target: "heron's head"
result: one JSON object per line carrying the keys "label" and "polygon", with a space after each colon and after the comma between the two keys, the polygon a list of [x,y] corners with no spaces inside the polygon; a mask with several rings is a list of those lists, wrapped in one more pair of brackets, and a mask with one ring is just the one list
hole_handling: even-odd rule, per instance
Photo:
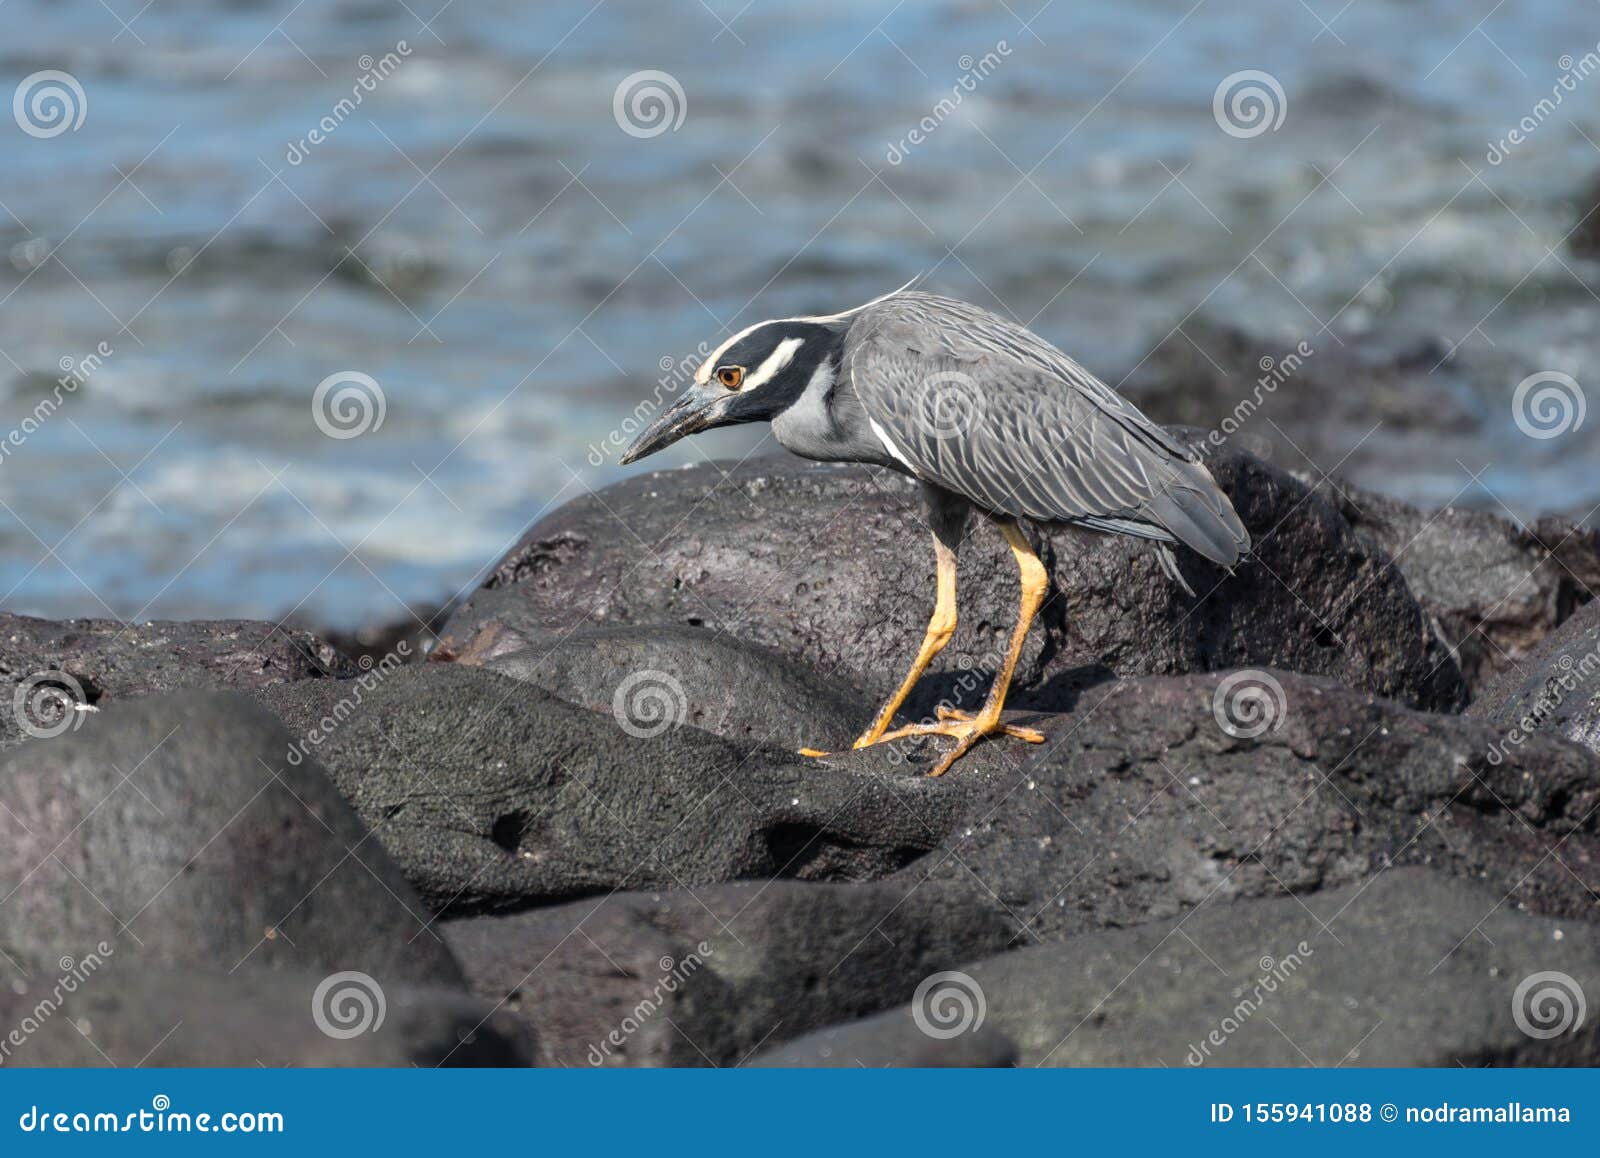
{"label": "heron's head", "polygon": [[798,318],[761,322],[728,339],[701,364],[685,391],[638,436],[619,460],[625,465],[660,450],[688,435],[717,427],[772,419],[798,399],[816,374],[836,371],[845,327],[836,319]]}

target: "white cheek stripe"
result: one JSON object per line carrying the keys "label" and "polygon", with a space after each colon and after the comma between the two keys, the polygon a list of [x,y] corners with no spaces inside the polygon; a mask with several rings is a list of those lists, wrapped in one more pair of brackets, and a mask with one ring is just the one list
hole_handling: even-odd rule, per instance
{"label": "white cheek stripe", "polygon": [[869,418],[869,425],[882,444],[891,455],[915,475],[917,470],[901,450],[896,445],[892,440],[885,429],[874,419]]}
{"label": "white cheek stripe", "polygon": [[805,338],[791,338],[785,340],[765,359],[751,376],[742,383],[740,391],[748,391],[756,389],[769,381],[792,361],[797,351],[804,344]]}

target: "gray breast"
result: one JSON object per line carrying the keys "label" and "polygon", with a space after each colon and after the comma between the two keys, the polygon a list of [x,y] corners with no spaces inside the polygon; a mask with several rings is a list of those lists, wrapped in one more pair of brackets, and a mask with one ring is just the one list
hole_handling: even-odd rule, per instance
{"label": "gray breast", "polygon": [[836,363],[826,360],[817,367],[798,399],[771,420],[774,437],[786,450],[805,458],[821,461],[857,462],[885,466],[906,473],[906,467],[892,458],[872,431],[865,412],[848,377],[841,377]]}

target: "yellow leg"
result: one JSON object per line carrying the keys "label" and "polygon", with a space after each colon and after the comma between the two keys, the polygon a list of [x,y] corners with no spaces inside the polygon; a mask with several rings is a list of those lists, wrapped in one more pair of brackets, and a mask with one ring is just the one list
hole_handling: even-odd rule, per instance
{"label": "yellow leg", "polygon": [[957,744],[928,775],[943,775],[956,761],[985,736],[1003,732],[1034,743],[1043,742],[1044,736],[1035,730],[1000,724],[1004,701],[1030,627],[1044,601],[1048,585],[1048,573],[1017,526],[1009,523],[1001,525],[1001,531],[1012,550],[1018,566],[1021,589],[1019,616],[1006,653],[986,701],[976,716],[949,709],[940,709],[938,723],[914,725],[881,735],[881,741],[908,735],[939,734],[957,739]]}
{"label": "yellow leg", "polygon": [[852,748],[862,748],[878,742],[907,698],[930,664],[952,637],[957,623],[956,582],[956,554],[935,535],[934,544],[936,559],[936,603],[922,643],[909,671],[896,692],[883,707],[871,725],[853,744]]}
{"label": "yellow leg", "polygon": [[[867,747],[880,741],[889,725],[931,662],[946,645],[953,634],[957,623],[956,588],[956,554],[935,535],[934,540],[937,580],[936,604],[918,653],[908,673],[897,691],[882,708],[873,722],[853,744],[852,749]],[[830,753],[804,747],[798,753],[809,757],[824,756]]]}

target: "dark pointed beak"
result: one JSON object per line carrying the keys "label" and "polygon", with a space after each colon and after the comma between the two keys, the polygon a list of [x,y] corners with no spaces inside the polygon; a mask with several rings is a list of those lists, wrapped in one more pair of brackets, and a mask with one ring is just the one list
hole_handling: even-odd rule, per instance
{"label": "dark pointed beak", "polygon": [[634,441],[618,460],[621,465],[626,465],[661,450],[684,437],[708,428],[716,423],[713,410],[724,395],[714,393],[696,384],[691,384],[679,398],[656,418]]}

